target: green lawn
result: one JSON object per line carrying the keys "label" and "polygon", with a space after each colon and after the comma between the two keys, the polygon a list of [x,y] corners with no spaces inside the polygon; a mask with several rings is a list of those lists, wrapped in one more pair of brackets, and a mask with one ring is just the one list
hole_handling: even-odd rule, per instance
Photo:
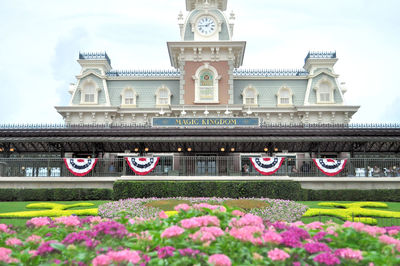
{"label": "green lawn", "polygon": [[[36,202],[0,202],[0,213],[11,212],[24,211],[35,210],[25,208],[25,206],[31,203],[38,203]],[[302,218],[302,222],[309,223],[315,221],[320,221],[325,222],[331,220],[338,223],[343,223],[343,221],[337,218],[333,217],[321,216],[323,217],[312,217]],[[380,218],[378,226],[383,226],[400,225],[400,219]],[[18,226],[26,225],[25,224],[28,219],[0,219],[0,223],[12,224]],[[88,202],[94,204],[94,208],[100,205],[110,201],[55,201],[54,203],[68,204],[72,204],[82,202]],[[388,208],[377,208],[377,209],[393,211],[400,211],[400,203],[394,202],[385,202],[388,206]],[[328,209],[329,207],[318,206],[318,203],[324,201],[302,201],[298,203],[304,204],[312,208],[324,208]],[[75,209],[84,209],[88,207],[79,207]],[[340,202],[343,203],[352,203],[350,202]]]}
{"label": "green lawn", "polygon": [[[38,203],[38,201],[32,201],[28,202],[0,202],[0,213],[12,212],[25,211],[31,211],[36,209],[29,209],[25,208],[25,206],[31,203]],[[52,203],[69,204],[79,203],[81,202],[92,203],[95,205],[91,207],[77,207],[73,209],[77,209],[96,208],[100,205],[109,201],[52,201]],[[26,221],[30,219],[1,219],[0,217],[0,223],[11,224],[18,226],[20,226],[25,225]]]}

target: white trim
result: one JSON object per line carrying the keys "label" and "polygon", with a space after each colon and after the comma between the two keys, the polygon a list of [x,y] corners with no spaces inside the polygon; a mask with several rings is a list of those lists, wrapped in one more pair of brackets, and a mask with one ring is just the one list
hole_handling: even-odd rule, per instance
{"label": "white trim", "polygon": [[[216,69],[208,63],[204,63],[203,65],[198,68],[193,78],[195,82],[195,96],[194,103],[219,103],[219,81],[221,77],[218,73]],[[213,98],[210,100],[201,100],[200,97],[200,73],[206,70],[210,70],[209,71],[213,72],[213,86],[208,86],[213,89]]]}
{"label": "white trim", "polygon": [[[319,80],[314,88],[317,98],[317,104],[333,104],[335,103],[334,98],[334,86],[333,82],[329,79],[325,77],[324,77]],[[322,101],[320,97],[320,93],[319,91],[322,83],[324,83],[328,85],[329,100],[327,101]]]}
{"label": "white trim", "polygon": [[[120,107],[123,108],[132,108],[136,107],[137,99],[137,94],[133,87],[127,87],[126,88],[125,87],[121,93],[121,102]],[[125,104],[125,95],[128,90],[131,90],[133,93],[133,104]]]}
{"label": "white trim", "polygon": [[[259,95],[258,91],[254,86],[250,84],[243,90],[242,94],[241,94],[243,99],[242,100],[243,105],[248,106],[258,106],[258,95]],[[251,89],[254,93],[254,103],[249,104],[249,103],[246,102],[246,95],[247,92],[250,91]]]}
{"label": "white trim", "polygon": [[[92,78],[89,78],[84,81],[83,81],[82,85],[80,84],[78,89],[80,90],[81,94],[80,104],[87,105],[97,105],[98,103],[98,94],[101,89],[98,85]],[[91,83],[94,84],[94,101],[92,102],[86,102],[85,99],[85,87],[86,85]]]}
{"label": "white trim", "polygon": [[[293,93],[290,87],[288,87],[285,85],[284,85],[280,87],[276,95],[277,97],[277,106],[282,107],[289,107],[293,106]],[[287,103],[281,103],[281,94],[283,90],[287,90],[289,93],[289,102]]]}
{"label": "white trim", "polygon": [[[168,87],[167,87],[163,84],[161,87],[157,88],[156,93],[155,91],[156,101],[156,106],[160,106],[160,107],[164,106],[168,106],[171,105],[171,96],[172,96],[171,92]],[[160,102],[160,91],[163,90],[167,90],[168,94],[168,101],[165,105],[164,102],[162,105]]]}

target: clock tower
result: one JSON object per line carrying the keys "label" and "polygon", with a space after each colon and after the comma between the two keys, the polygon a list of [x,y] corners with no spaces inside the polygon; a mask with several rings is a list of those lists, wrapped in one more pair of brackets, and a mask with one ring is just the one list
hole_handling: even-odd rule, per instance
{"label": "clock tower", "polygon": [[178,17],[181,39],[179,42],[167,42],[172,67],[180,70],[180,91],[179,100],[180,104],[189,105],[224,105],[233,104],[233,70],[240,67],[242,65],[246,42],[242,41],[232,41],[235,16],[232,12],[228,18],[225,13],[227,6],[227,0],[186,0],[186,11],[190,12],[185,19],[181,12]]}

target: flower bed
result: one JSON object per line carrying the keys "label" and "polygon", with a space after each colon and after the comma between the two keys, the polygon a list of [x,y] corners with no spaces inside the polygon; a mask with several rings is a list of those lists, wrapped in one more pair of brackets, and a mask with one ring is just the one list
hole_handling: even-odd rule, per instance
{"label": "flower bed", "polygon": [[81,218],[74,216],[56,218],[53,220],[41,217],[28,220],[26,228],[12,228],[0,223],[0,262],[27,265],[52,264],[83,265],[125,265],[130,263],[134,265],[201,265],[311,265],[370,265],[371,261],[377,265],[400,265],[400,228],[394,227],[388,229],[348,222],[343,225],[316,222],[305,225],[300,222],[293,223],[277,222],[272,223],[252,214],[245,214],[239,211],[221,206],[201,203],[192,205],[182,204],[176,206],[177,213],[169,218],[161,211],[158,218],[146,220],[142,218],[130,219],[124,217],[114,220],[97,217]]}
{"label": "flower bed", "polygon": [[367,209],[364,207],[384,208],[388,208],[387,204],[378,202],[366,202],[344,203],[326,202],[322,202],[317,204],[320,206],[329,207],[337,207],[337,209],[327,209],[311,208],[307,210],[303,217],[328,216],[336,217],[346,221],[346,220],[350,221],[363,222],[363,223],[376,225],[378,221],[375,218],[379,217],[384,218],[400,218],[400,212]]}
{"label": "flower bed", "polygon": [[[231,207],[235,200],[230,198],[200,198],[178,197],[176,198],[157,198],[135,199],[125,199],[100,205],[98,209],[98,213],[100,216],[108,218],[119,217],[121,212],[125,212],[128,216],[132,217],[153,218],[157,217],[157,213],[162,210],[158,208],[153,208],[149,206],[149,203],[154,202],[159,202],[170,201],[174,202],[185,201],[190,205],[200,203],[220,204],[221,205],[227,202]],[[265,202],[266,207],[258,208],[249,208],[246,212],[252,213],[270,221],[285,221],[290,222],[300,220],[302,216],[308,208],[307,206],[293,201],[264,198],[253,198],[249,199],[244,199],[239,203],[242,204],[248,202],[249,206],[252,199],[259,207],[260,201]],[[242,207],[244,206],[240,205],[238,206]]]}
{"label": "flower bed", "polygon": [[89,207],[95,205],[92,203],[85,203],[85,202],[73,204],[62,204],[56,203],[44,202],[42,203],[36,203],[28,204],[25,208],[32,209],[45,209],[47,210],[26,211],[14,212],[0,213],[0,218],[21,218],[44,217],[56,217],[73,215],[86,216],[91,216],[99,214],[97,208],[86,209],[70,210],[71,208],[82,207]]}

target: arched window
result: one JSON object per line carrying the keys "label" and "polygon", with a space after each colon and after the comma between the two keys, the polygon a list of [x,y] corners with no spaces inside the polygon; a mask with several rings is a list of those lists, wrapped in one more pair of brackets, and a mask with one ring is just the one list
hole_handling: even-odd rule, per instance
{"label": "arched window", "polygon": [[331,101],[330,96],[330,87],[328,83],[325,82],[320,84],[318,92],[319,94],[319,98],[321,102],[329,102]]}
{"label": "arched window", "polygon": [[333,92],[333,86],[332,82],[328,79],[326,78],[322,78],[317,84],[315,88],[317,96],[317,103],[334,103]]}
{"label": "arched window", "polygon": [[87,79],[83,84],[80,89],[81,91],[81,104],[97,104],[98,98],[98,91],[100,90],[97,85],[92,79]]}
{"label": "arched window", "polygon": [[243,98],[243,104],[246,105],[257,105],[258,103],[257,98],[258,100],[258,93],[257,91],[254,87],[250,86],[249,86],[244,89],[242,94]]}
{"label": "arched window", "polygon": [[170,91],[164,84],[163,86],[157,89],[156,94],[156,105],[170,105],[171,92]]}
{"label": "arched window", "polygon": [[215,68],[206,64],[205,64],[197,70],[196,74],[193,78],[195,79],[195,103],[218,103],[218,82],[220,78]]}
{"label": "arched window", "polygon": [[133,88],[127,87],[129,88],[125,88],[121,94],[121,105],[124,106],[131,107],[135,107],[136,105],[136,99],[137,95]]}
{"label": "arched window", "polygon": [[291,105],[293,104],[292,99],[293,94],[290,88],[285,86],[284,86],[280,88],[277,95],[278,103],[278,105]]}
{"label": "arched window", "polygon": [[125,92],[125,96],[124,100],[125,100],[124,104],[126,105],[130,105],[134,104],[134,95],[133,90],[128,90]]}

